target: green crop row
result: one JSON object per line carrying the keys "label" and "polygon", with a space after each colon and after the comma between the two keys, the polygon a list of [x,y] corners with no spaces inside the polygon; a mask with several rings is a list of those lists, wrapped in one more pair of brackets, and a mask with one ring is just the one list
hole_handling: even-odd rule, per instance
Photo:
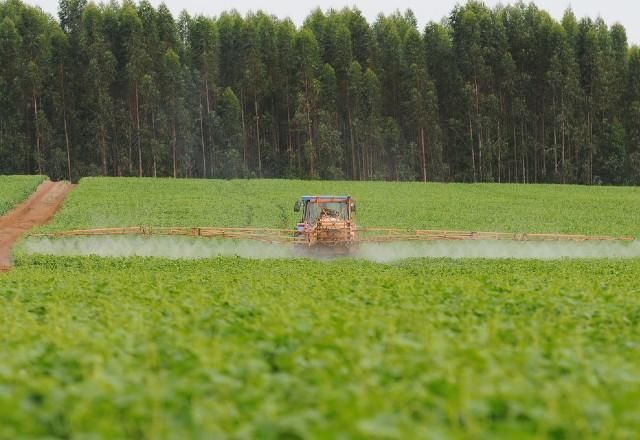
{"label": "green crop row", "polygon": [[6,213],[16,205],[25,199],[45,180],[45,176],[10,176],[0,175],[0,215]]}
{"label": "green crop row", "polygon": [[309,194],[351,195],[358,200],[358,221],[360,225],[374,227],[492,231],[604,234],[640,236],[640,188],[588,187],[542,185],[538,186],[485,184],[438,184],[375,182],[330,182],[275,180],[188,180],[116,178],[85,178],[68,198],[62,212],[46,230],[131,226],[203,226],[291,228],[300,217],[291,209],[299,196]]}
{"label": "green crop row", "polygon": [[640,432],[640,299],[637,293],[640,260],[534,262],[467,260],[414,260],[391,266],[352,261],[335,262],[219,259],[186,262],[150,259],[60,258],[19,256],[16,269],[0,280],[0,438],[594,438],[638,438]]}

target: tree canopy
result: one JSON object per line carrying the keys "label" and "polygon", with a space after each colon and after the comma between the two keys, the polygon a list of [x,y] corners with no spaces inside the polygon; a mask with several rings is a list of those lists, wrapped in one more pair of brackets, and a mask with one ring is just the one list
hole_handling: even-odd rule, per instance
{"label": "tree canopy", "polygon": [[40,173],[73,180],[88,175],[225,178],[256,177],[326,179],[609,184],[640,184],[640,49],[628,45],[625,30],[620,24],[608,25],[601,19],[578,18],[568,9],[560,22],[530,3],[490,8],[475,0],[455,7],[441,22],[419,27],[412,11],[380,16],[370,24],[356,8],[311,12],[301,27],[260,11],[243,16],[232,10],[215,17],[191,16],[186,10],[175,19],[164,4],[154,8],[148,1],[96,4],[81,0],[61,0],[57,19],[18,0],[0,1],[0,173]]}

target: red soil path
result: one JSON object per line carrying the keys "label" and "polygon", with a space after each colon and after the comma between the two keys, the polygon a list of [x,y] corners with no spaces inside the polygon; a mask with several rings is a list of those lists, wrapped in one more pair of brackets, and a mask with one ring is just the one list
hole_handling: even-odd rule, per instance
{"label": "red soil path", "polygon": [[19,238],[34,227],[47,223],[60,208],[67,194],[74,186],[64,182],[56,182],[46,181],[38,187],[36,191],[24,202],[15,207],[16,208],[0,218],[0,272],[7,271],[11,268],[11,263],[10,256],[12,247]]}

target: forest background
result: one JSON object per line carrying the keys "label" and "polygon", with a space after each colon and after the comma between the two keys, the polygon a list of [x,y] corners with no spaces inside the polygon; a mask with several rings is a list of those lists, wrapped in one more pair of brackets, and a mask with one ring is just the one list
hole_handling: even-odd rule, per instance
{"label": "forest background", "polygon": [[164,4],[156,8],[146,1],[96,4],[80,0],[61,0],[57,19],[18,0],[0,1],[0,173],[42,174],[74,180],[86,175],[224,178],[277,178],[591,184],[631,185],[640,183],[640,48],[629,47],[624,27],[598,19],[578,18],[568,9],[560,22],[530,3],[490,8],[476,1],[457,6],[440,22],[430,22],[421,30],[412,11],[380,16],[370,24],[358,9],[312,11],[301,27],[261,11],[242,16],[233,10],[213,17],[172,14]]}

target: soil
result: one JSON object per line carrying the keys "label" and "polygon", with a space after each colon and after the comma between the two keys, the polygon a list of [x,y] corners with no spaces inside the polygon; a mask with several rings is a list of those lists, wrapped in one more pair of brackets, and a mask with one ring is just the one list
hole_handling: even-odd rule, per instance
{"label": "soil", "polygon": [[57,182],[45,181],[37,189],[28,199],[0,218],[0,272],[7,271],[11,268],[11,249],[21,236],[33,228],[47,223],[61,207],[66,195],[74,186],[65,182]]}

